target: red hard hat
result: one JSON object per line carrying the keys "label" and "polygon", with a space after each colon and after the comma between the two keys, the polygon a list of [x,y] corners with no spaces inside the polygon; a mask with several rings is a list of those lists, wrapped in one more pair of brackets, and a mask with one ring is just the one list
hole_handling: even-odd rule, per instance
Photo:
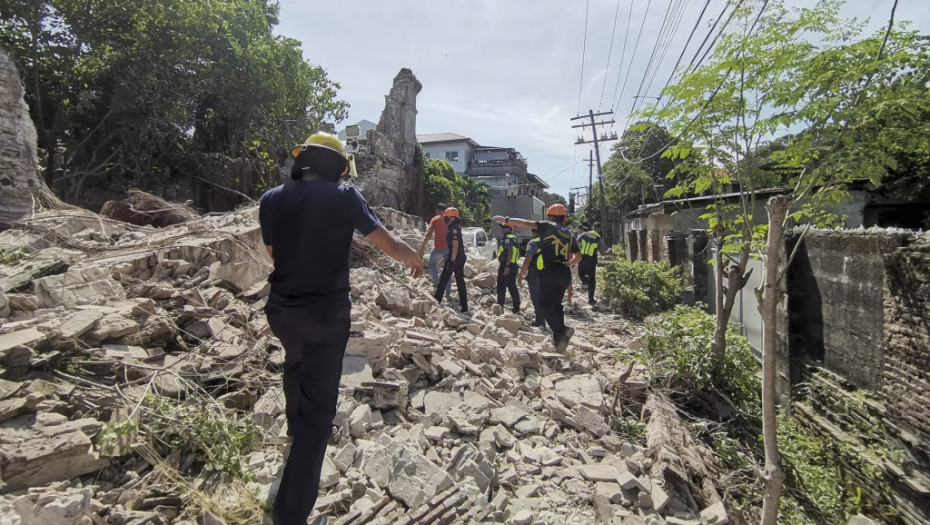
{"label": "red hard hat", "polygon": [[460,217],[458,208],[453,207],[449,207],[447,208],[446,208],[443,214],[446,217],[456,217],[456,218]]}
{"label": "red hard hat", "polygon": [[564,205],[560,204],[561,203],[557,203],[552,205],[548,208],[546,212],[546,216],[567,216],[567,211]]}

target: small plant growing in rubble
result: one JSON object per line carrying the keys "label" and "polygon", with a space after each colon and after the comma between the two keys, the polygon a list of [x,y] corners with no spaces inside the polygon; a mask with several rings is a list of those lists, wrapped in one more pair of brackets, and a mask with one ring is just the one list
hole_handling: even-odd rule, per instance
{"label": "small plant growing in rubble", "polygon": [[11,266],[15,265],[27,257],[27,255],[21,248],[16,250],[0,250],[0,264]]}
{"label": "small plant growing in rubble", "polygon": [[736,326],[730,324],[728,337],[731,342],[725,359],[721,363],[715,360],[712,349],[716,324],[715,316],[705,312],[702,308],[679,305],[672,310],[650,319],[646,326],[646,360],[659,365],[658,376],[668,383],[684,384],[695,390],[707,391],[718,390],[729,398],[740,412],[754,425],[758,424],[761,404],[759,381],[757,374],[759,367],[748,342],[739,332]]}
{"label": "small plant growing in rubble", "polygon": [[155,395],[147,394],[128,418],[107,424],[97,438],[98,448],[105,454],[117,455],[128,452],[133,445],[147,443],[157,452],[165,456],[173,452],[184,454],[195,454],[208,471],[222,473],[238,478],[244,477],[242,459],[258,448],[260,434],[251,419],[238,419],[230,417],[214,400],[192,395],[182,402]]}
{"label": "small plant growing in rubble", "polygon": [[604,298],[613,310],[630,319],[640,320],[652,315],[669,309],[679,302],[681,292],[684,288],[684,282],[681,273],[664,262],[630,262],[623,258],[618,258],[606,266],[600,273],[604,283]]}

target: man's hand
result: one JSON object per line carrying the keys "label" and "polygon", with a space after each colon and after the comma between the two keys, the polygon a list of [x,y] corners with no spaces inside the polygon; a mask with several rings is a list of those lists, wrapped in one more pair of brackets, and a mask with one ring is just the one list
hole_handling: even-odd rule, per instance
{"label": "man's hand", "polygon": [[492,218],[493,221],[503,225],[506,221],[505,222],[505,217],[498,215],[497,215],[493,217]]}
{"label": "man's hand", "polygon": [[410,275],[414,278],[418,278],[422,274],[424,267],[422,258],[419,254],[413,253],[412,248],[408,254],[406,251],[401,260],[410,271]]}
{"label": "man's hand", "polygon": [[503,275],[505,276],[509,276],[511,270],[508,264],[503,270]]}
{"label": "man's hand", "polygon": [[518,286],[522,286],[522,282],[525,274],[525,272],[520,272],[517,277],[517,282]]}
{"label": "man's hand", "polygon": [[369,234],[367,238],[380,249],[396,260],[403,262],[411,271],[412,277],[418,277],[422,274],[423,268],[423,264],[421,256],[411,247],[405,242],[395,237],[382,226]]}

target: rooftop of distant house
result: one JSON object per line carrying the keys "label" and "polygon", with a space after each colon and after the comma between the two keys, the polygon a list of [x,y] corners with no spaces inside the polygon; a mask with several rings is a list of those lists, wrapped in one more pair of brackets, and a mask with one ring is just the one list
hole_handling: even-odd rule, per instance
{"label": "rooftop of distant house", "polygon": [[467,137],[453,133],[437,133],[433,134],[422,134],[416,136],[418,142],[423,145],[437,144],[459,142],[470,142],[473,146],[478,147],[478,144],[468,137]]}

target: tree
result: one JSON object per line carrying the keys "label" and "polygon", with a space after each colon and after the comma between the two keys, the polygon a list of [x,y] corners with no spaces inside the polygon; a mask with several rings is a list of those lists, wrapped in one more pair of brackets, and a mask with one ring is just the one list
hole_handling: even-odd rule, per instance
{"label": "tree", "polygon": [[427,197],[433,204],[444,203],[449,206],[458,208],[463,222],[467,224],[487,224],[490,220],[490,199],[488,186],[464,174],[456,173],[453,166],[447,161],[440,159],[427,159],[424,166],[426,181]]}
{"label": "tree", "polygon": [[677,164],[669,157],[661,155],[663,151],[673,144],[674,140],[664,127],[653,122],[645,121],[636,123],[625,130],[620,140],[613,146],[611,156],[602,169],[609,203],[623,204],[625,208],[634,207],[641,202],[656,202],[664,192],[668,177]]}
{"label": "tree", "polygon": [[46,178],[51,182],[60,177],[67,182],[101,174],[119,175],[135,181],[161,172],[191,153],[219,153],[231,156],[249,156],[271,162],[282,145],[297,143],[325,120],[342,120],[348,105],[335,97],[339,85],[330,81],[322,68],[309,65],[302,57],[298,41],[273,34],[279,7],[267,0],[141,0],[137,2],[53,0],[0,0],[0,34],[24,72],[31,114],[39,130],[39,144],[46,152]]}
{"label": "tree", "polygon": [[543,191],[541,195],[544,207],[548,208],[550,206],[557,203],[568,206],[568,201],[561,195],[557,193],[551,192]]}
{"label": "tree", "polygon": [[[896,158],[905,153],[919,157],[930,151],[930,125],[923,110],[930,102],[928,37],[887,27],[884,33],[861,38],[862,25],[839,19],[839,3],[824,0],[812,8],[788,11],[781,3],[771,2],[740,8],[707,64],[687,74],[663,93],[669,100],[644,112],[644,116],[667,122],[672,133],[681,138],[665,155],[686,162],[696,154],[703,160],[677,172],[683,176],[667,195],[705,194],[719,195],[732,185],[739,192],[737,205],[728,205],[721,198],[705,217],[718,248],[718,322],[713,351],[720,359],[725,351],[725,329],[737,290],[746,285],[748,259],[753,256],[767,260],[763,285],[756,291],[763,315],[763,430],[765,457],[762,524],[775,524],[784,476],[779,466],[775,418],[775,314],[779,296],[780,267],[784,228],[794,223],[829,224],[828,204],[843,199],[847,182],[866,177],[876,183],[897,166]],[[784,194],[769,200],[766,223],[756,215],[757,190],[778,181],[785,181]],[[783,136],[776,144],[769,144],[774,136]],[[723,268],[723,257],[729,258],[728,268]]]}

